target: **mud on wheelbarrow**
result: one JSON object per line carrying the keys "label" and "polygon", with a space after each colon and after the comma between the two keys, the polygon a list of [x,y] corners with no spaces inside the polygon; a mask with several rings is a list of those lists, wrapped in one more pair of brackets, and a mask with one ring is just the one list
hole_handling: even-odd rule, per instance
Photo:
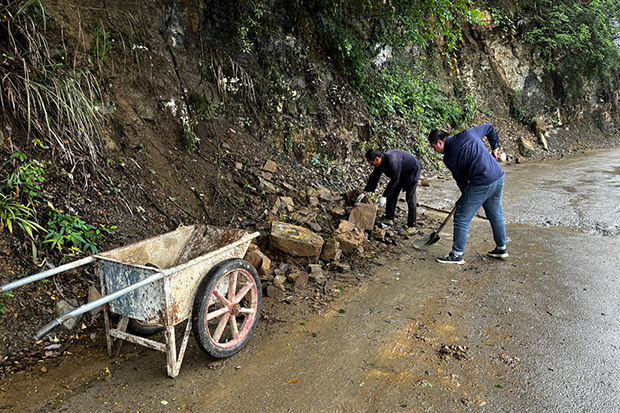
{"label": "mud on wheelbarrow", "polygon": [[[251,241],[260,234],[241,230],[202,225],[192,225],[158,236],[92,256],[1,286],[0,293],[65,271],[96,262],[103,296],[56,319],[34,334],[39,340],[67,320],[103,305],[108,350],[111,356],[117,356],[124,340],[166,353],[168,376],[177,377],[191,331],[200,348],[215,358],[229,357],[242,349],[251,336],[258,320],[262,302],[261,286],[256,269],[243,258]],[[129,319],[163,328],[164,342],[135,335],[126,330]],[[180,346],[177,351],[175,326],[187,320]]]}

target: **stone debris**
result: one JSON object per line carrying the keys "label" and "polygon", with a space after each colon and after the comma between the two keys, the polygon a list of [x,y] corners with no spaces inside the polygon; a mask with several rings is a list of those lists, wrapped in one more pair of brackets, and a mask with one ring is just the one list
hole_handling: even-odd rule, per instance
{"label": "stone debris", "polygon": [[333,238],[329,238],[324,244],[320,257],[321,260],[326,262],[335,261],[340,259],[342,255],[342,250],[340,249],[340,245],[339,241]]}
{"label": "stone debris", "polygon": [[458,360],[473,360],[473,354],[470,349],[466,346],[458,345],[447,345],[443,344],[438,352],[443,359],[454,358]]}
{"label": "stone debris", "polygon": [[245,260],[251,263],[257,270],[259,276],[263,276],[268,275],[271,267],[271,260],[264,254],[258,249],[254,246],[254,250],[246,252]]}
{"label": "stone debris", "polygon": [[377,216],[378,206],[375,204],[365,204],[357,203],[354,207],[349,216],[349,221],[358,227],[366,231],[371,231],[374,229]]}
{"label": "stone debris", "polygon": [[274,161],[270,160],[268,160],[264,165],[262,169],[264,171],[271,173],[275,173],[277,170],[277,165]]}
{"label": "stone debris", "polygon": [[342,220],[333,235],[335,239],[339,242],[341,248],[344,253],[349,254],[361,248],[364,240],[364,231],[351,222],[346,220]]}
{"label": "stone debris", "polygon": [[308,229],[303,227],[282,222],[273,222],[271,227],[270,240],[270,248],[284,253],[293,257],[319,257],[324,243],[323,238],[319,235]]}
{"label": "stone debris", "polygon": [[[245,257],[256,269],[263,283],[265,295],[275,299],[287,301],[291,293],[313,286],[325,286],[328,280],[335,277],[343,279],[361,276],[353,263],[356,257],[364,257],[365,249],[382,248],[397,245],[397,232],[382,227],[377,218],[385,211],[379,208],[370,196],[365,197],[359,202],[355,202],[362,191],[358,189],[339,194],[324,186],[316,185],[299,188],[291,177],[278,172],[277,164],[269,159],[259,171],[255,169],[250,172],[258,179],[258,191],[269,202],[260,218],[243,221],[245,229],[257,229],[262,235],[249,247]],[[427,180],[421,185],[429,185]]]}

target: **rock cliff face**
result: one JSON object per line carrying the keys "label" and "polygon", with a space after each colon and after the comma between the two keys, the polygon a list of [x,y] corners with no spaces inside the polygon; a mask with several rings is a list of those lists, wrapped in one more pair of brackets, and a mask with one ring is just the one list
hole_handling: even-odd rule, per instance
{"label": "rock cliff face", "polygon": [[515,108],[525,118],[530,119],[543,118],[549,125],[558,126],[568,123],[593,123],[607,132],[617,131],[620,114],[618,105],[619,97],[618,91],[605,99],[601,97],[609,91],[602,90],[602,85],[591,84],[587,86],[586,100],[571,107],[563,107],[556,94],[558,86],[557,81],[535,62],[536,57],[530,46],[510,37],[503,35],[496,25],[491,25],[470,27],[462,52],[461,71],[464,82],[479,90],[495,90],[499,87],[504,93],[499,96],[490,95],[489,106],[494,108],[504,115],[515,115]]}
{"label": "rock cliff face", "polygon": [[[455,57],[448,61],[437,52],[443,47],[440,43],[429,54],[413,48],[384,48],[374,62],[379,69],[391,60],[404,60],[419,68],[424,68],[434,75],[448,93],[458,94],[467,93],[477,96],[477,103],[497,117],[511,118],[531,128],[533,140],[538,140],[539,146],[549,150],[562,149],[569,133],[580,134],[582,140],[597,140],[600,135],[617,135],[620,122],[619,93],[612,94],[595,84],[587,85],[586,99],[578,103],[561,102],[558,95],[562,88],[561,82],[543,69],[537,61],[534,51],[517,36],[508,35],[487,13],[482,25],[464,25],[463,40]],[[299,160],[308,160],[296,143],[305,142],[307,154],[320,145],[338,160],[357,155],[358,143],[368,136],[366,115],[353,90],[338,74],[325,55],[312,41],[313,35],[307,31],[308,23],[298,16],[289,15],[284,9],[275,6],[264,11],[273,15],[271,20],[277,27],[272,27],[270,36],[258,36],[242,55],[231,52],[231,58],[245,68],[253,79],[264,79],[273,82],[273,71],[278,71],[279,88],[269,88],[270,93],[277,89],[281,95],[270,97],[261,108],[266,116],[254,126],[254,133],[267,135],[271,133],[282,134],[282,129],[275,130],[274,125],[286,124],[290,134],[288,144]],[[203,10],[206,30],[217,45],[231,44],[232,39],[222,37],[227,19],[222,16],[222,7],[215,7],[215,11]],[[257,94],[267,91],[266,84],[255,84]],[[287,144],[285,136],[283,146]]]}
{"label": "rock cliff face", "polygon": [[[73,67],[83,69],[86,65],[100,80],[105,100],[99,108],[105,123],[103,136],[105,149],[114,152],[146,145],[144,136],[160,137],[153,145],[163,150],[172,146],[198,148],[207,141],[214,141],[224,118],[228,124],[224,126],[263,141],[306,164],[331,166],[326,161],[345,164],[361,156],[361,147],[373,136],[368,117],[358,95],[328,56],[327,46],[317,39],[322,21],[300,6],[294,9],[279,1],[240,3],[197,0],[171,0],[129,3],[116,0],[102,2],[83,0],[76,3],[50,2],[45,10],[51,21],[48,40],[52,55]],[[463,40],[456,55],[442,54],[442,44],[433,45],[428,53],[409,47],[385,48],[373,63],[380,68],[391,60],[400,59],[435,76],[447,93],[461,96],[465,93],[475,95],[479,105],[495,117],[512,118],[525,125],[536,123],[537,133],[545,138],[551,151],[561,147],[568,131],[581,134],[581,141],[617,134],[620,117],[620,95],[601,89],[599,85],[588,85],[587,100],[567,107],[558,100],[557,91],[562,85],[537,64],[532,49],[516,36],[508,36],[488,15],[483,25],[463,26]],[[92,50],[94,44],[102,39],[101,33],[105,33],[104,52],[95,60]],[[394,126],[395,134],[425,133],[408,129],[402,124]],[[365,27],[353,17],[352,25]]]}

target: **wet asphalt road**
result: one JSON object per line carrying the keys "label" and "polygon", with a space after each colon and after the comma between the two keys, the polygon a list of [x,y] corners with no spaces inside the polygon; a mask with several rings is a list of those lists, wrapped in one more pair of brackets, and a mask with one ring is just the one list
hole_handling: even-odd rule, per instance
{"label": "wet asphalt road", "polygon": [[[166,377],[163,354],[147,350],[137,353],[127,346],[115,368],[74,392],[68,392],[51,404],[32,410],[72,412],[107,411],[122,412],[133,411],[360,412],[620,412],[620,269],[618,185],[620,150],[567,159],[553,164],[512,165],[506,168],[505,210],[511,258],[501,261],[484,256],[493,247],[488,222],[479,218],[472,222],[464,266],[439,265],[433,258],[450,250],[450,230],[434,245],[421,252],[410,248],[414,240],[405,240],[388,256],[376,257],[376,274],[364,279],[361,287],[346,288],[329,311],[319,314],[291,314],[286,323],[262,324],[244,351],[220,363],[208,362],[191,341],[179,377],[173,380]],[[421,189],[420,199],[442,207],[455,197],[447,181],[442,187]]]}
{"label": "wet asphalt road", "polygon": [[507,186],[505,198],[505,214],[511,222],[548,226],[578,228],[592,234],[613,235],[620,235],[620,151],[615,149],[590,153],[586,156],[581,155],[558,161],[530,164],[523,166],[515,165],[507,170]]}

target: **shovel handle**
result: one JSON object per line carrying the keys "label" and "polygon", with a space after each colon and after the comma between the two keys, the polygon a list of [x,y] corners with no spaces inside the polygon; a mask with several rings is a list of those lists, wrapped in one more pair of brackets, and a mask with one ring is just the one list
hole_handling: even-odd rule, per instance
{"label": "shovel handle", "polygon": [[446,218],[442,223],[435,233],[436,234],[438,235],[443,229],[448,222],[452,217],[454,214],[456,210],[456,205],[454,205],[452,209]]}

